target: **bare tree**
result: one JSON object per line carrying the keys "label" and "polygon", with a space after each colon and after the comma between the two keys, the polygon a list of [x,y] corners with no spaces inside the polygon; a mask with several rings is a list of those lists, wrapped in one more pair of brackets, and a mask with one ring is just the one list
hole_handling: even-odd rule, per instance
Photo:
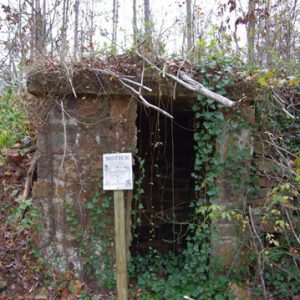
{"label": "bare tree", "polygon": [[[1,73],[8,81],[16,76],[22,76],[22,66],[33,63],[38,59],[43,59],[49,54],[54,60],[59,58],[63,61],[71,54],[75,61],[85,53],[93,53],[95,41],[102,47],[102,41],[94,34],[98,28],[104,32],[103,37],[112,36],[112,41],[115,45],[121,38],[119,12],[124,8],[119,6],[121,2],[117,0],[111,1],[113,10],[109,10],[109,14],[104,10],[99,11],[103,3],[99,0],[7,0],[7,5],[0,5],[5,17],[0,19],[1,33],[1,50],[4,54],[0,58]],[[227,5],[231,5],[230,12],[234,10],[241,15],[236,21],[236,25],[246,26],[247,32],[247,60],[249,64],[258,64],[272,68],[275,65],[293,70],[299,67],[300,48],[299,17],[300,11],[299,0],[287,0],[283,1],[269,0],[247,0],[248,7],[243,10],[242,1],[230,0]],[[184,30],[182,41],[178,42],[179,29],[177,31],[174,25],[170,26],[171,30],[160,30],[153,21],[151,1],[147,0],[140,1],[132,0],[132,21],[133,43],[137,44],[140,32],[139,27],[139,2],[143,9],[143,22],[142,27],[145,50],[161,49],[165,50],[162,35],[168,36],[168,49],[174,49],[170,43],[174,41],[175,46],[184,56],[192,47],[195,39],[201,39],[203,44],[199,43],[193,53],[199,59],[203,58],[209,50],[205,45],[207,27],[210,23],[209,14],[193,0],[180,1],[176,4],[183,14],[183,19],[178,15],[174,15],[176,27]],[[220,31],[218,43],[222,43],[221,48],[226,42],[226,34]],[[112,26],[98,25],[104,20],[103,16],[112,21]],[[154,42],[154,32],[158,33]],[[230,42],[226,51],[230,51]],[[226,29],[230,30],[228,21]],[[128,36],[128,32],[124,32],[124,36]]]}
{"label": "bare tree", "polygon": [[35,53],[35,34],[34,23],[35,25],[34,19],[35,11],[34,7],[35,3],[35,0],[32,0],[31,3],[31,17],[29,21],[30,27],[30,60],[33,61]]}
{"label": "bare tree", "polygon": [[75,14],[74,27],[74,42],[73,57],[75,61],[77,57],[78,37],[78,33],[79,15],[79,0],[75,0],[74,9]]}
{"label": "bare tree", "polygon": [[248,3],[248,15],[247,34],[247,59],[249,64],[252,65],[254,64],[255,60],[255,5],[256,1],[254,0],[249,0]]}
{"label": "bare tree", "polygon": [[67,38],[68,20],[68,14],[69,0],[63,0],[62,15],[62,22],[60,39],[61,41],[61,45],[59,50],[60,52],[60,59],[62,63],[63,61],[64,63],[67,52]]}
{"label": "bare tree", "polygon": [[[42,12],[40,0],[35,0],[35,5],[34,9],[35,17],[35,58],[37,59],[42,58],[42,54],[44,54],[45,50],[45,33],[44,28],[45,30],[44,20]],[[45,7],[46,3],[44,0],[44,5]]]}
{"label": "bare tree", "polygon": [[144,0],[144,29],[145,43],[148,49],[152,49],[153,44],[152,37],[152,32],[153,26],[151,17],[150,2],[149,0]]}
{"label": "bare tree", "polygon": [[187,52],[188,52],[192,49],[193,43],[193,28],[192,11],[192,1],[190,0],[186,0],[186,28],[187,46]]}
{"label": "bare tree", "polygon": [[112,42],[113,46],[115,46],[117,42],[117,35],[118,23],[118,19],[119,1],[117,0],[113,0],[113,18],[112,35]]}
{"label": "bare tree", "polygon": [[92,54],[93,56],[94,48],[94,43],[93,39],[94,33],[94,25],[95,19],[94,4],[94,0],[90,0],[92,1],[88,1],[89,5],[89,11],[88,11],[90,22],[89,21],[88,37],[89,41],[88,48],[91,56]]}
{"label": "bare tree", "polygon": [[132,22],[133,28],[133,41],[135,45],[137,41],[138,30],[137,29],[137,13],[136,0],[133,0],[132,4],[133,18]]}
{"label": "bare tree", "polygon": [[19,13],[21,17],[19,18],[18,29],[18,34],[20,49],[20,62],[22,66],[25,64],[26,56],[26,52],[25,41],[26,43],[24,36],[22,26],[22,21],[23,7],[22,2],[23,1],[19,0],[18,5]]}

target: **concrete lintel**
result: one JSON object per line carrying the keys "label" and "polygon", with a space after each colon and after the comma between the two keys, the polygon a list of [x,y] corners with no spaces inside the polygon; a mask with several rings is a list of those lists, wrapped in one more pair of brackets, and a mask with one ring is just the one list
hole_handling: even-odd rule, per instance
{"label": "concrete lintel", "polygon": [[[133,93],[123,86],[117,78],[99,70],[96,71],[91,69],[83,68],[75,70],[72,78],[67,78],[65,72],[57,70],[53,71],[37,70],[30,72],[27,76],[27,89],[29,93],[39,97],[46,97],[50,98],[54,95],[61,97],[72,95],[74,89],[77,95],[100,95],[98,96],[109,95],[129,96]],[[149,77],[144,78],[143,85],[152,89],[152,91],[142,90],[142,94],[146,97],[150,98],[149,101],[154,102],[152,98],[162,97],[160,96],[171,98],[175,87],[176,89],[175,95],[178,100],[190,102],[196,99],[198,94],[189,90],[178,84],[175,86],[173,80],[166,78],[162,78],[158,73],[154,78],[153,74]],[[226,87],[227,93],[227,97],[233,100],[238,100],[245,97],[251,102],[256,96],[252,84],[241,81],[230,86]],[[139,83],[142,80],[137,76],[128,76],[131,80]],[[201,77],[195,79],[201,82]],[[138,85],[133,87],[138,89]]]}

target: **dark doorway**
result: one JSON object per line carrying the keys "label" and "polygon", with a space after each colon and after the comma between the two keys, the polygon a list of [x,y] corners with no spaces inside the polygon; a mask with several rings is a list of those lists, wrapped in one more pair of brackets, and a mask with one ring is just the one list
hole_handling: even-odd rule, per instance
{"label": "dark doorway", "polygon": [[191,109],[180,105],[172,107],[171,112],[174,117],[174,122],[154,111],[145,110],[143,107],[139,107],[138,112],[137,124],[138,130],[138,150],[135,168],[135,175],[137,180],[142,179],[140,190],[144,192],[138,196],[136,193],[133,202],[133,207],[134,237],[132,247],[132,252],[145,253],[151,248],[161,252],[166,252],[170,250],[180,251],[184,248],[185,240],[185,234],[187,230],[187,221],[191,210],[190,205],[194,198],[194,182],[191,175],[194,167],[193,113]]}

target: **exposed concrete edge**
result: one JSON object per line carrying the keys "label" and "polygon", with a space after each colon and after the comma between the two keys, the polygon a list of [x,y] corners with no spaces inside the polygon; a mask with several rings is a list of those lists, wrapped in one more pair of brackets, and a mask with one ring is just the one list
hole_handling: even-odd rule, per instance
{"label": "exposed concrete edge", "polygon": [[[73,95],[73,88],[77,95],[114,95],[131,96],[130,91],[121,84],[117,78],[100,70],[94,70],[86,68],[75,70],[73,76],[67,76],[65,72],[58,70],[37,70],[29,72],[27,76],[27,92],[38,97],[49,98],[56,96],[63,97]],[[171,80],[157,75],[155,78],[152,74],[151,78],[145,78],[143,84],[153,90],[151,92],[143,90],[144,97],[156,98],[162,96],[171,98],[174,88],[176,88],[176,98],[188,98],[189,102],[197,99],[197,94],[177,84],[177,85]],[[252,102],[257,96],[253,83],[241,81],[230,86],[226,87],[227,93],[227,97],[235,101],[243,98]],[[133,76],[128,76],[132,81],[140,82],[140,78]]]}

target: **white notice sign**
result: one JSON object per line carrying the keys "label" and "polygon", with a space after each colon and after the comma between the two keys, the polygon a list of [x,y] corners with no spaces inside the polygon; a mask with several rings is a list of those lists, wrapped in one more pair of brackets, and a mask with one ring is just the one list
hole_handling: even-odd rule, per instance
{"label": "white notice sign", "polygon": [[103,190],[133,190],[132,162],[132,153],[115,153],[113,154],[103,154]]}

